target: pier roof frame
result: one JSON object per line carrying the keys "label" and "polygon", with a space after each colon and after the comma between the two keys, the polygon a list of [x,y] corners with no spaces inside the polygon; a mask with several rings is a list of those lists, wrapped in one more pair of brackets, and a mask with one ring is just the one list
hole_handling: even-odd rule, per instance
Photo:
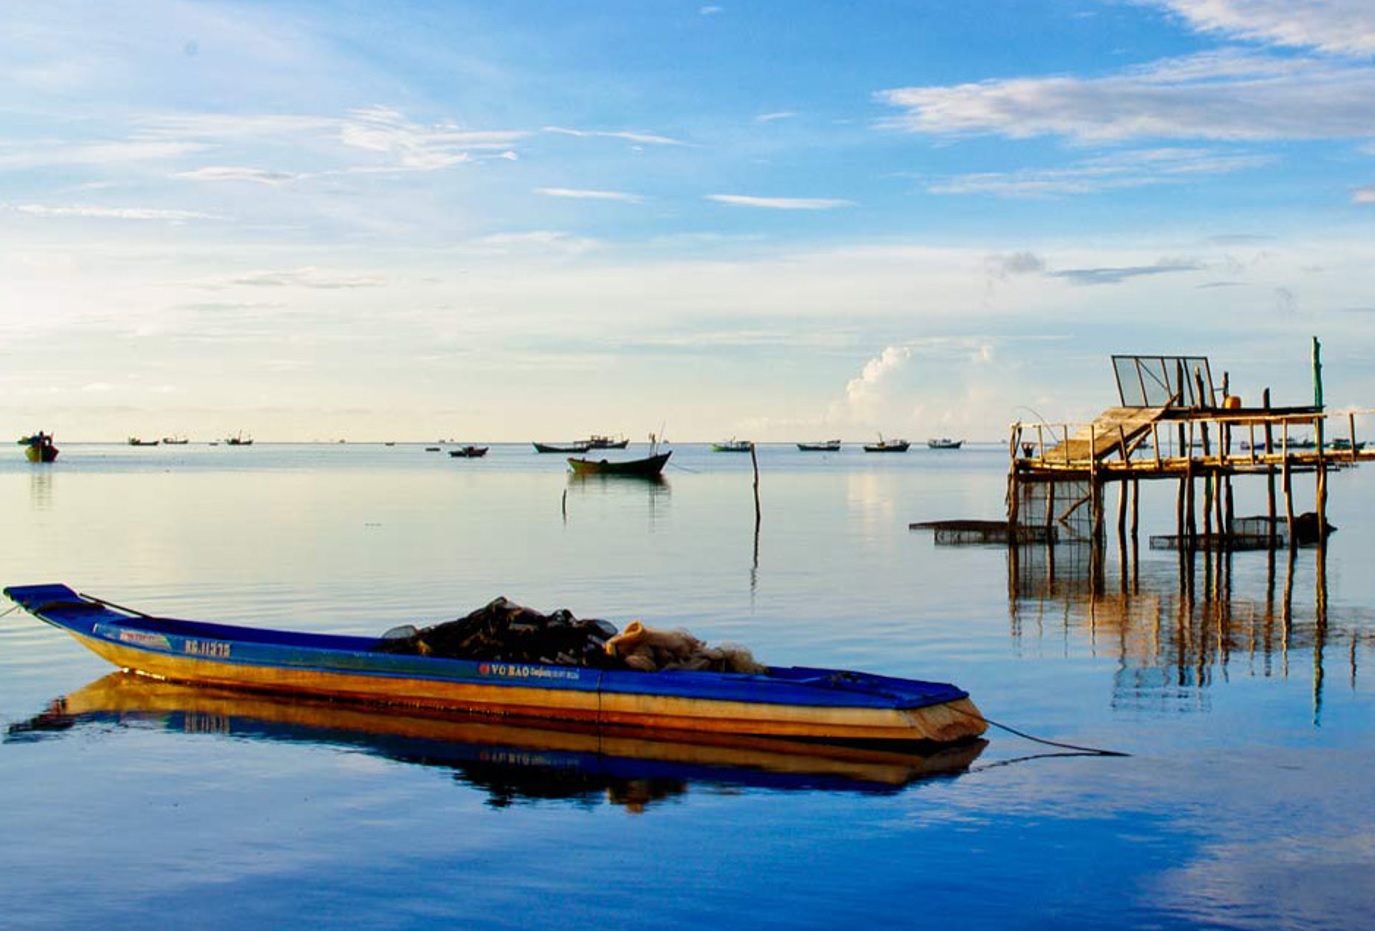
{"label": "pier roof frame", "polygon": [[1217,406],[1209,362],[1204,356],[1115,354],[1111,358],[1122,407],[1212,408]]}

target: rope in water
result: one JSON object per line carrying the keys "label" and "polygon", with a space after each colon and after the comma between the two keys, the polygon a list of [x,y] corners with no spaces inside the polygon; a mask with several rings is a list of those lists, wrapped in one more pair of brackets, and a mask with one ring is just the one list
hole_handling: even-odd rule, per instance
{"label": "rope in water", "polygon": [[1125,752],[1078,745],[1041,738],[988,718],[984,715],[970,712],[955,708],[959,712],[978,719],[990,726],[998,728],[1021,738],[1040,744],[1078,752],[1082,754],[1113,757],[1126,757],[1132,755]]}

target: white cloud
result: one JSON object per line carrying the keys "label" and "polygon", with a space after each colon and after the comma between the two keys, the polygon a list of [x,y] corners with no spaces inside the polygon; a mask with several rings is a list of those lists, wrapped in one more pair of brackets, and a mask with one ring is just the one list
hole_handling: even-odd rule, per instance
{"label": "white cloud", "polygon": [[220,182],[249,182],[274,186],[293,180],[299,177],[286,173],[254,168],[219,166],[208,166],[199,169],[176,173],[174,177],[197,181]]}
{"label": "white cloud", "polygon": [[1281,59],[1230,51],[1166,60],[1105,77],[1088,78],[1062,77],[995,80],[952,86],[903,87],[879,92],[876,98],[904,112],[882,124],[887,128],[938,135],[996,134],[1014,138],[1055,135],[1096,143],[1140,138],[1200,138],[1230,140],[1337,138],[1368,138],[1375,123],[1375,67],[1316,59]]}
{"label": "white cloud", "polygon": [[1369,55],[1375,53],[1375,6],[1367,0],[1157,0],[1159,4],[1182,17],[1196,29],[1252,41],[1291,47],[1306,47],[1339,54]]}
{"label": "white cloud", "polygon": [[548,126],[542,130],[547,133],[572,136],[579,138],[609,138],[651,145],[660,145],[679,146],[688,144],[679,140],[660,135],[637,132],[619,131],[594,131]]}
{"label": "white cloud", "polygon": [[614,201],[633,203],[643,203],[643,198],[637,195],[613,191],[559,188],[537,188],[535,192],[545,196],[561,198]]}
{"label": "white cloud", "polygon": [[335,273],[324,273],[312,266],[286,271],[266,271],[247,273],[219,283],[219,286],[230,285],[240,285],[256,287],[296,287],[331,290],[381,287],[387,284],[386,280],[378,276],[358,275],[343,275]]}
{"label": "white cloud", "polygon": [[884,389],[885,382],[906,365],[912,354],[911,349],[904,346],[891,346],[884,349],[880,355],[867,361],[859,376],[849,381],[845,390],[846,400],[853,414],[863,418],[871,416],[877,412],[886,400]]}
{"label": "white cloud", "polygon": [[1086,194],[1164,184],[1183,183],[1200,176],[1224,174],[1267,166],[1277,161],[1274,157],[1263,155],[1238,155],[1203,149],[1159,148],[1083,160],[1069,167],[1054,169],[1026,169],[1014,172],[973,174],[957,176],[930,184],[926,190],[940,194],[988,194],[1013,197],[1035,197]]}
{"label": "white cloud", "polygon": [[1353,193],[1352,199],[1354,203],[1363,204],[1375,203],[1375,186],[1369,186],[1357,189]]}
{"label": "white cloud", "polygon": [[18,212],[32,216],[48,218],[78,218],[111,219],[146,221],[168,221],[181,222],[194,219],[222,219],[213,215],[194,211],[147,208],[118,208],[91,206],[52,206],[32,204],[25,204],[13,208]]}
{"label": "white cloud", "polygon": [[788,111],[780,111],[761,114],[754,118],[754,122],[763,124],[783,120],[791,119],[796,117],[796,113]]}
{"label": "white cloud", "polygon": [[714,194],[705,196],[705,199],[730,205],[782,210],[824,210],[854,205],[852,201],[841,199],[811,198],[778,198],[741,195]]}

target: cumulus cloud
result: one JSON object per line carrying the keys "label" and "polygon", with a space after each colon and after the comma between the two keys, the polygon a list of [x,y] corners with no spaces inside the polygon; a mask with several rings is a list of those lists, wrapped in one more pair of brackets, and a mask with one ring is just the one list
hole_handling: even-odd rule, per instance
{"label": "cumulus cloud", "polygon": [[1016,276],[1041,273],[1046,269],[1046,262],[1038,255],[1028,251],[990,255],[985,262],[986,266],[993,277],[1003,280]]}
{"label": "cumulus cloud", "polygon": [[536,193],[546,196],[559,198],[614,201],[633,203],[643,203],[643,198],[637,195],[614,191],[542,187],[536,189]]}
{"label": "cumulus cloud", "polygon": [[1285,138],[1367,138],[1375,118],[1375,67],[1326,59],[1278,58],[1230,50],[1161,61],[1108,76],[1084,78],[1062,76],[989,81],[951,86],[906,87],[880,91],[876,97],[902,113],[880,124],[891,129],[938,135],[992,134],[1015,138],[1057,135],[1085,142],[1114,142],[1142,138],[1194,138],[1228,140],[1255,140]]}
{"label": "cumulus cloud", "polygon": [[852,379],[847,383],[845,391],[846,400],[852,410],[861,416],[875,414],[885,401],[885,384],[893,375],[904,367],[912,356],[910,347],[889,346],[880,355],[867,361],[858,377]]}
{"label": "cumulus cloud", "polygon": [[743,195],[714,194],[704,196],[707,200],[731,205],[783,210],[823,210],[834,209],[853,205],[852,201],[841,199],[815,198],[780,198]]}
{"label": "cumulus cloud", "polygon": [[1197,30],[1255,42],[1291,47],[1312,48],[1329,53],[1365,56],[1375,53],[1375,6],[1367,0],[1318,0],[1314,3],[1295,0],[1156,0],[1158,5],[1175,13]]}

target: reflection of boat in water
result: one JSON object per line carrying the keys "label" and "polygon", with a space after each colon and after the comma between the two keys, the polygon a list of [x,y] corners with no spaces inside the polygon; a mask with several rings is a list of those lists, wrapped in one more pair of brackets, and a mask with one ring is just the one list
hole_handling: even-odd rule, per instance
{"label": "reflection of boat in water", "polygon": [[839,438],[830,440],[810,442],[800,442],[796,444],[799,450],[804,451],[839,451],[843,442]]}
{"label": "reflection of boat in water", "polygon": [[613,475],[646,478],[652,478],[660,476],[671,454],[671,450],[666,452],[653,454],[645,458],[628,460],[593,459],[570,457],[567,461],[573,472],[580,475]]}
{"label": "reflection of boat in water", "polygon": [[455,449],[449,450],[449,456],[459,458],[479,458],[485,456],[488,451],[489,447],[480,447],[472,445],[466,445]]}
{"label": "reflection of boat in water", "polygon": [[893,792],[920,779],[965,771],[987,744],[980,739],[926,753],[759,738],[734,738],[722,735],[666,735],[644,730],[591,725],[554,728],[518,724],[494,717],[376,709],[325,701],[293,699],[173,683],[116,671],[52,703],[44,713],[9,727],[6,742],[23,742],[78,728],[119,726],[158,729],[258,741],[296,743],[358,750],[398,762],[451,768],[457,780],[489,792],[494,806],[530,799],[606,800],[638,810],[658,799],[683,794],[693,782],[788,790]]}
{"label": "reflection of boat in water", "polygon": [[650,727],[665,730],[842,741],[952,743],[981,735],[988,726],[966,692],[952,685],[833,669],[779,667],[748,673],[680,669],[646,673],[609,661],[593,666],[453,658],[394,650],[395,639],[272,630],[149,616],[82,595],[61,584],[6,587],[5,594],[25,609],[119,667],[177,681],[361,702],[502,714],[539,720]]}
{"label": "reflection of boat in water", "polygon": [[40,431],[29,436],[21,438],[18,443],[25,446],[25,456],[29,462],[38,463],[50,463],[55,461],[59,452],[51,435]]}

